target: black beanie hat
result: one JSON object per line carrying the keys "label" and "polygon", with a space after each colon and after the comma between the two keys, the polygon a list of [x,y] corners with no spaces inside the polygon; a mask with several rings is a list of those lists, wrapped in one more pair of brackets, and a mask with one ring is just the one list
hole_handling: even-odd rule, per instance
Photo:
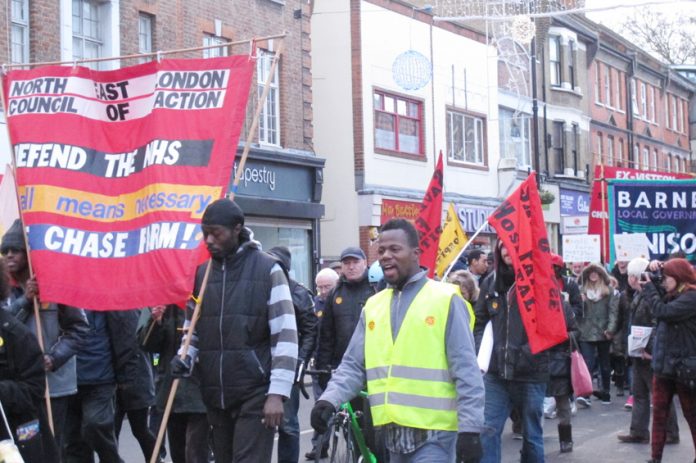
{"label": "black beanie hat", "polygon": [[244,224],[244,214],[240,207],[233,201],[225,198],[214,201],[206,208],[201,221],[202,225],[220,225],[232,228],[239,224]]}
{"label": "black beanie hat", "polygon": [[4,235],[0,246],[0,252],[4,253],[10,249],[15,249],[27,252],[26,248],[20,219],[16,219],[12,225]]}
{"label": "black beanie hat", "polygon": [[291,267],[291,254],[288,248],[284,246],[277,246],[270,249],[268,253],[280,260],[281,265],[283,265],[288,272]]}

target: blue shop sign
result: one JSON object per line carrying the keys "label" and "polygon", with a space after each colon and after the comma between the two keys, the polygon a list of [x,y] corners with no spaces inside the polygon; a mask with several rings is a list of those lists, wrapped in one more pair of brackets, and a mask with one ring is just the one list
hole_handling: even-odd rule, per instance
{"label": "blue shop sign", "polygon": [[590,206],[590,197],[589,193],[575,191],[562,189],[560,192],[560,212],[561,216],[580,216],[589,214]]}

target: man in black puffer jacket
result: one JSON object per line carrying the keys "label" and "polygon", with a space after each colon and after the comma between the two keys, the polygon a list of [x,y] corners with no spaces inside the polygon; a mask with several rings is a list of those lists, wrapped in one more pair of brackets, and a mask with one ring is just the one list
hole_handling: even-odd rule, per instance
{"label": "man in black puffer jacket", "polygon": [[[185,375],[195,365],[209,421],[212,426],[215,458],[218,463],[245,462],[271,462],[275,428],[281,424],[284,412],[283,401],[290,397],[297,363],[297,330],[291,296],[286,275],[276,259],[260,250],[259,244],[251,239],[251,230],[244,227],[244,214],[237,204],[227,199],[220,199],[209,205],[202,216],[202,229],[206,245],[212,257],[211,268],[191,349],[184,360],[177,356],[172,360],[172,376]],[[207,263],[198,268],[193,293],[199,296]],[[195,363],[196,350],[199,362]]]}
{"label": "man in black puffer jacket", "polygon": [[[298,332],[298,362],[295,377],[295,381],[290,398],[285,402],[283,422],[279,428],[278,447],[278,463],[292,463],[298,461],[300,448],[300,427],[298,418],[299,404],[299,389],[304,377],[303,372],[310,359],[315,347],[318,327],[318,319],[315,313],[313,295],[305,286],[288,276],[288,281],[293,303]],[[270,255],[278,259],[286,272],[290,272],[292,259],[289,249],[284,246],[278,246],[267,251]]]}
{"label": "man in black puffer jacket", "polygon": [[518,305],[515,284],[515,275],[511,258],[500,240],[495,252],[495,271],[483,281],[475,312],[476,318],[474,333],[478,350],[486,323],[492,322],[494,344],[488,372],[484,377],[485,391],[485,431],[480,435],[484,451],[482,463],[500,462],[501,448],[500,435],[513,406],[520,411],[524,438],[522,453],[522,462],[544,462],[542,421],[544,396],[549,376],[549,361],[547,351],[532,355]]}
{"label": "man in black puffer jacket", "polygon": [[[342,266],[342,275],[337,285],[327,297],[322,322],[316,362],[318,370],[325,370],[338,367],[359,320],[362,309],[367,299],[376,293],[368,281],[366,256],[359,247],[348,247],[342,251],[340,258]],[[322,388],[326,388],[329,377],[320,378]]]}

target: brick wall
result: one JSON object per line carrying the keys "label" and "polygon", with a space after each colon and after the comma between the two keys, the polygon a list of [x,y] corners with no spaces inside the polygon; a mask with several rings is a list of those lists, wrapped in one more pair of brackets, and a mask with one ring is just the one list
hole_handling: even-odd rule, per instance
{"label": "brick wall", "polygon": [[[287,32],[285,47],[279,70],[280,83],[281,147],[312,151],[313,128],[312,123],[311,57],[310,28],[311,4],[301,0],[286,0],[284,5],[272,0],[239,0],[224,2],[209,0],[120,0],[120,29],[121,55],[138,53],[138,20],[140,11],[153,15],[153,50],[167,50],[202,46],[204,33],[215,33],[215,19],[222,20],[222,37],[235,41]],[[30,50],[32,62],[60,60],[60,21],[59,0],[31,0],[30,5]],[[9,30],[0,35],[0,62],[7,62]],[[9,0],[0,0],[0,24],[7,24],[6,13]],[[249,53],[249,45],[233,47],[233,54]],[[201,50],[175,56],[190,58],[202,57]],[[250,120],[256,100],[256,90],[252,88],[253,102],[249,106]],[[122,62],[123,66],[137,63],[136,61]],[[269,46],[259,42],[258,47]]]}

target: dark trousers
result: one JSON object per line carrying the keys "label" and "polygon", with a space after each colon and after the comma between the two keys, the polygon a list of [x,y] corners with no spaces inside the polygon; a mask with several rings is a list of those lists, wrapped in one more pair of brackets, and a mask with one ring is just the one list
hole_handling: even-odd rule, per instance
{"label": "dark trousers", "polygon": [[64,463],[94,463],[93,452],[97,453],[100,463],[123,463],[118,454],[118,449],[114,429],[114,406],[115,384],[104,384],[102,385],[84,385],[78,386],[78,392],[69,398],[66,421]]}
{"label": "dark trousers", "polygon": [[[649,360],[633,359],[633,390],[634,402],[632,410],[631,419],[630,434],[636,436],[643,438],[650,438],[650,433],[649,429],[651,408],[650,403],[650,398],[652,387],[653,372]],[[666,434],[670,437],[679,437],[679,430],[674,405],[672,401],[669,412],[666,424]]]}
{"label": "dark trousers", "polygon": [[62,454],[64,443],[64,433],[66,422],[69,400],[71,396],[63,396],[65,397],[51,398],[51,407],[55,442],[58,449],[59,454]]}
{"label": "dark trousers", "polygon": [[611,341],[602,341],[590,342],[580,341],[580,350],[590,372],[592,375],[598,360],[601,379],[601,392],[610,393],[610,377],[611,373],[610,362],[610,354],[609,356]]}
{"label": "dark trousers", "polygon": [[209,424],[206,414],[202,413],[172,413],[167,424],[168,438],[171,457],[173,463],[208,463],[208,444]]}
{"label": "dark trousers", "polygon": [[278,463],[297,463],[299,459],[300,441],[300,427],[298,418],[299,404],[299,389],[298,385],[293,385],[291,396],[284,402],[284,415],[281,425],[278,429]]}
{"label": "dark trousers", "polygon": [[145,457],[145,463],[149,462],[152,456],[156,442],[156,438],[151,432],[148,426],[148,422],[149,408],[145,408],[133,410],[123,410],[118,406],[115,416],[115,431],[116,437],[118,440],[124,418],[127,414],[132,434],[138,442],[142,452]]}
{"label": "dark trousers", "polygon": [[673,397],[675,393],[678,395],[684,416],[689,425],[694,445],[696,448],[696,394],[685,386],[677,382],[673,379],[654,376],[652,396],[653,404],[652,452],[652,459],[661,460],[666,438],[666,424]]}
{"label": "dark trousers", "polygon": [[270,463],[273,447],[274,429],[269,429],[262,423],[263,413],[263,408],[266,398],[266,388],[260,390],[238,406],[225,409],[210,408],[207,413],[209,422],[212,426],[214,454],[216,463]]}

